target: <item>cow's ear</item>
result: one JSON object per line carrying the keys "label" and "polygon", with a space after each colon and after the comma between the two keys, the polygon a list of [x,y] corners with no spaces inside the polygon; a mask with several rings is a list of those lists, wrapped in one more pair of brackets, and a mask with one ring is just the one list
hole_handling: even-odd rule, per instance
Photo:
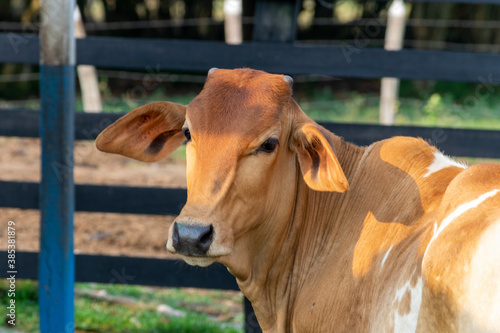
{"label": "cow's ear", "polygon": [[154,162],[163,159],[183,143],[184,139],[182,132],[182,127],[185,121],[186,107],[179,104],[168,102],[154,102],[145,105],[134,110],[119,119],[100,133],[96,140],[96,145],[98,149],[104,152],[119,154],[142,161],[149,162]]}
{"label": "cow's ear", "polygon": [[295,132],[292,139],[292,145],[297,154],[304,180],[311,189],[319,191],[326,191],[345,192],[350,187],[338,160],[332,143],[331,134],[320,126],[314,123],[307,123],[300,126]]}

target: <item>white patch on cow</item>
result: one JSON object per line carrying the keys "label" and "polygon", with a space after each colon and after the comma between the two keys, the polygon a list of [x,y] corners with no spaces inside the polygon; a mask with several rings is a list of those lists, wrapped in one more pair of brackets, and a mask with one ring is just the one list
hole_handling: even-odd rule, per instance
{"label": "white patch on cow", "polygon": [[[403,333],[416,332],[418,317],[421,305],[422,299],[422,292],[423,284],[422,277],[419,278],[414,288],[411,287],[411,281],[406,282],[404,286],[396,292],[396,295],[394,301],[395,308],[394,327],[394,332]],[[398,312],[398,306],[401,301],[403,297],[409,290],[411,296],[410,309],[409,314],[400,315]]]}
{"label": "white patch on cow", "polygon": [[447,156],[443,154],[439,151],[435,151],[437,152],[434,152],[434,159],[432,163],[427,167],[427,172],[424,176],[424,177],[428,177],[434,173],[446,168],[454,166],[457,167],[464,169],[468,167],[464,164],[455,161]]}
{"label": "white patch on cow", "polygon": [[383,258],[381,263],[381,267],[383,267],[388,257],[390,252],[391,252],[392,248],[392,245],[385,254]]}
{"label": "white patch on cow", "polygon": [[449,226],[452,221],[469,210],[475,208],[484,201],[498,193],[500,190],[496,189],[488,192],[481,195],[477,198],[469,202],[463,204],[458,207],[442,221],[439,227],[435,223],[434,234],[430,241],[424,254],[424,259],[426,254],[432,243],[447,226]]}

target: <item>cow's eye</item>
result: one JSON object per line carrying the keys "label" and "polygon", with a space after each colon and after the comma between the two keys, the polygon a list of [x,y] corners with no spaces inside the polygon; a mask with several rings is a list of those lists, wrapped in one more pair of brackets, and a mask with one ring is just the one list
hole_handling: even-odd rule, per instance
{"label": "cow's eye", "polygon": [[190,132],[188,128],[184,128],[186,129],[183,129],[183,134],[188,142],[191,141],[191,136]]}
{"label": "cow's eye", "polygon": [[262,152],[266,153],[270,153],[274,152],[279,144],[279,143],[278,139],[274,138],[269,138],[255,151],[258,153]]}

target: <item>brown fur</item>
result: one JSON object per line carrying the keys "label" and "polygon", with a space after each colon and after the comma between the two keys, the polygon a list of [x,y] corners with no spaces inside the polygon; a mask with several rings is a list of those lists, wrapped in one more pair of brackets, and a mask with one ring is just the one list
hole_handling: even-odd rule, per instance
{"label": "brown fur", "polygon": [[[206,257],[183,257],[188,263],[205,266],[215,261],[223,263],[236,278],[241,289],[253,304],[259,323],[265,332],[390,332],[394,331],[447,332],[500,331],[500,325],[487,314],[477,310],[487,305],[492,309],[500,308],[500,292],[487,293],[486,288],[500,289],[500,265],[488,256],[488,249],[495,249],[494,238],[486,232],[499,233],[500,197],[494,192],[476,207],[466,210],[439,234],[435,231],[455,211],[493,189],[500,189],[500,167],[496,165],[475,166],[465,170],[450,163],[431,173],[429,167],[440,156],[436,150],[421,139],[398,137],[378,142],[364,148],[352,145],[322,128],[304,114],[292,98],[289,84],[283,77],[249,69],[218,70],[210,74],[203,90],[187,107],[186,114],[170,111],[171,105],[158,104],[169,123],[156,116],[150,125],[139,124],[133,112],[102,133],[97,143],[100,149],[148,161],[147,148],[160,132],[179,128],[180,121],[191,130],[192,139],[187,148],[188,201],[177,220],[185,224],[212,225],[216,234]],[[274,153],[258,153],[258,147],[271,136],[279,139],[279,146]],[[167,137],[165,145],[178,144]],[[169,235],[168,249],[175,252]],[[471,266],[482,274],[470,272]]]}

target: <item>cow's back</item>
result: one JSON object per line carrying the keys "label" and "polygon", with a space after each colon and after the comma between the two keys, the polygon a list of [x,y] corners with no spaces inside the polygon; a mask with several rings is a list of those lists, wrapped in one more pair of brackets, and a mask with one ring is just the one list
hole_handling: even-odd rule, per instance
{"label": "cow's back", "polygon": [[423,265],[424,281],[424,292],[419,332],[500,332],[500,165],[484,164],[470,167],[459,175],[450,185],[445,195],[425,257]]}

